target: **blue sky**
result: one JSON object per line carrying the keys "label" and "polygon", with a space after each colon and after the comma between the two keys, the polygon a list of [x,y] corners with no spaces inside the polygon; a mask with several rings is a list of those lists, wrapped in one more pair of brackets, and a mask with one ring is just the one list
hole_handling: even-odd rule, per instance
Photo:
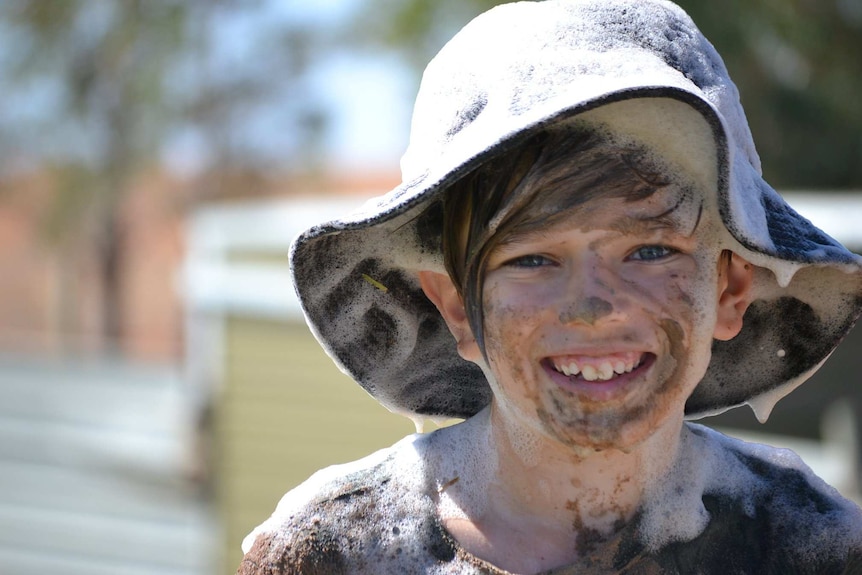
{"label": "blue sky", "polygon": [[[307,77],[307,84],[314,95],[328,108],[330,123],[324,142],[324,152],[330,163],[345,168],[395,169],[407,142],[410,115],[415,89],[413,78],[402,63],[394,56],[376,52],[342,49],[317,61]],[[343,26],[362,5],[361,0],[318,0],[314,2],[299,0],[269,0],[264,10],[241,17],[229,17],[222,20],[220,33],[225,40],[224,56],[226,60],[236,58],[235,66],[250,65],[248,55],[256,53],[259,32],[274,21],[284,20],[326,30]],[[278,132],[279,116],[287,110],[277,105],[248,114],[241,128],[252,147],[260,147],[264,153],[282,148],[281,141],[285,134]]]}
{"label": "blue sky", "polygon": [[[328,150],[336,163],[353,167],[369,166],[396,167],[398,159],[406,146],[415,87],[404,65],[393,56],[366,52],[336,54],[324,61],[314,73],[314,82],[331,106],[333,124],[332,131],[327,140]],[[339,25],[352,16],[362,5],[361,0],[318,0],[311,2],[300,0],[270,0],[274,11],[284,17],[315,24]]]}

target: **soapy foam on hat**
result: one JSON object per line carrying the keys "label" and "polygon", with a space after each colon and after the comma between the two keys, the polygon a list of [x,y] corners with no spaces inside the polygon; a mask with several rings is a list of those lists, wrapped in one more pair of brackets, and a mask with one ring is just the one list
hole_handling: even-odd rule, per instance
{"label": "soapy foam on hat", "polygon": [[[423,269],[442,271],[438,230],[420,230],[421,212],[429,207],[427,199],[379,224],[357,230],[346,229],[329,237],[319,238],[316,250],[308,251],[317,261],[294,261],[298,284],[302,280],[303,268],[328,270],[326,274],[314,273],[315,289],[303,292],[304,305],[320,309],[314,298],[330,299],[322,314],[315,309],[313,328],[334,358],[349,361],[349,370],[371,394],[392,411],[423,416],[465,416],[470,414],[459,401],[468,396],[478,410],[489,390],[472,379],[479,372],[469,366],[455,366],[456,374],[421,373],[431,363],[437,349],[445,357],[456,356],[451,338],[440,329],[430,338],[420,328],[427,319],[398,301],[398,295],[413,292],[407,299],[424,308],[415,272]],[[638,98],[607,104],[575,116],[569,122],[609,131],[615,139],[648,149],[678,176],[673,179],[695,182],[698,189],[707,190],[705,211],[713,215],[718,229],[714,235],[716,249],[730,249],[772,273],[758,274],[759,298],[775,300],[792,282],[804,265],[757,253],[741,245],[720,223],[716,186],[718,161],[713,143],[712,127],[697,110],[683,102],[669,98]],[[749,372],[744,381],[774,380],[784,364],[810,362],[792,377],[790,384],[779,383],[780,392],[767,387],[768,399],[752,401],[761,419],[770,411],[769,406],[800,383],[813,365],[807,358],[816,355],[797,352],[779,362],[774,354],[787,346],[776,341],[777,349],[768,351],[758,363],[746,362]],[[723,370],[733,371],[738,354],[721,354],[729,364],[713,366],[707,377],[710,385],[696,392],[690,411],[701,415],[715,411],[714,404],[728,408],[751,399],[749,385],[712,385],[712,378],[728,380],[720,375]],[[813,306],[815,317],[823,318],[824,325],[834,324],[839,334],[842,320],[852,321],[845,312],[849,291],[834,296],[811,299],[811,290],[792,290],[793,295]],[[756,220],[745,230],[752,244],[774,248],[765,220],[752,215],[763,210],[758,194],[742,193],[730,209]],[[464,381],[464,387],[448,386],[449,393],[437,394],[429,411],[429,381],[436,377]],[[388,204],[399,193],[393,192],[388,200],[377,199],[370,202],[353,217],[344,219],[346,227]],[[390,290],[386,275],[394,273],[406,290]],[[428,358],[414,363],[413,374],[401,375],[406,360],[419,357]],[[424,382],[411,390],[396,389],[402,381]],[[682,134],[668,132],[669,126],[678,126],[683,118],[687,129]],[[834,285],[847,285],[846,278],[835,278]],[[762,379],[750,377],[758,369],[765,375]],[[828,272],[841,275],[834,266]],[[828,336],[818,338],[825,342],[832,341]],[[849,263],[846,271],[854,271]]]}
{"label": "soapy foam on hat", "polygon": [[[701,385],[695,392],[695,401],[726,405],[727,410],[735,404],[747,403],[761,422],[765,422],[776,403],[804,382],[828,357],[834,342],[821,336],[825,333],[844,333],[856,319],[842,310],[854,308],[861,279],[857,275],[857,289],[844,292],[820,290],[821,297],[812,299],[811,294],[818,293],[817,286],[842,280],[851,287],[841,268],[810,266],[802,267],[787,262],[785,276],[792,275],[793,279],[782,287],[774,270],[780,267],[774,259],[769,269],[760,266],[765,258],[737,246],[736,251],[754,264],[753,301],[744,317],[742,333],[731,341],[713,343],[713,360],[707,376],[718,384],[705,391]],[[779,375],[781,384],[754,397],[748,391],[749,382],[762,380]],[[732,359],[744,350],[747,354],[756,351],[761,360],[758,364],[740,365]],[[777,316],[785,322],[784,330],[773,329]],[[811,366],[809,357],[821,357],[820,361]],[[708,392],[714,394],[705,399],[696,395]],[[723,348],[721,353],[715,353],[716,348]]]}
{"label": "soapy foam on hat", "polygon": [[[400,217],[365,231],[354,240],[355,231],[345,230],[324,239],[338,248],[315,251],[315,257],[293,262],[297,277],[322,268],[328,270],[316,290],[305,294],[303,305],[314,310],[317,320],[312,327],[319,339],[327,343],[327,351],[338,362],[338,358],[350,358],[352,375],[384,406],[398,413],[413,413],[421,417],[454,416],[473,403],[476,412],[487,402],[486,389],[474,385],[477,369],[467,363],[451,365],[447,373],[434,368],[433,358],[453,353],[454,343],[433,304],[422,294],[414,269],[442,269],[439,239],[419,237],[413,217]],[[452,386],[455,393],[430,397],[436,391],[429,386],[405,384],[415,380],[447,379],[454,383],[464,379],[464,385]],[[436,413],[423,411],[429,400],[439,408]],[[356,321],[344,321],[345,305],[349,302],[349,315]],[[391,382],[401,382],[402,386],[392,387]],[[410,364],[410,374],[401,373]],[[358,264],[344,264],[359,260]]]}
{"label": "soapy foam on hat", "polygon": [[[436,413],[422,411],[430,392],[428,386],[416,386],[412,389],[390,389],[393,383],[407,380],[399,374],[408,358],[427,357],[429,361],[414,362],[413,376],[420,372],[437,352],[455,347],[449,334],[440,328],[431,336],[420,328],[431,325],[428,316],[417,315],[414,304],[431,316],[437,313],[421,295],[414,272],[421,269],[442,270],[438,230],[420,230],[422,219],[417,214],[424,204],[378,225],[358,232],[346,230],[323,240],[338,246],[336,250],[318,249],[318,262],[296,262],[299,274],[304,266],[327,269],[328,273],[318,277],[315,293],[306,293],[306,301],[315,297],[326,298],[329,318],[318,319],[315,331],[322,332],[334,357],[353,357],[352,370],[368,391],[392,411],[421,416],[450,415],[441,405],[459,406],[459,393],[478,393],[477,398],[487,397],[488,390],[470,382],[479,371],[463,365],[455,374],[428,373],[427,378],[464,379],[464,386],[449,386],[453,393],[435,396]],[[651,151],[660,163],[670,164],[671,180],[691,181],[705,193],[705,212],[717,215],[718,207],[714,191],[716,163],[715,151],[701,150],[696,154],[688,153],[711,139],[705,136],[711,129],[699,113],[686,104],[671,99],[625,100],[607,105],[575,117],[570,123],[609,131],[608,118],[652,117],[655,122],[644,125],[613,125],[612,138]],[[744,248],[729,235],[715,216],[716,229],[711,231],[717,249],[730,248],[758,266],[768,266],[772,274],[761,270],[757,278],[758,298],[774,299],[800,270],[800,264],[767,257]],[[805,378],[797,377],[790,383],[768,393],[765,399],[752,401],[760,418],[765,417],[774,403]],[[749,366],[745,379],[721,376],[722,370],[734,371],[733,361],[728,365],[716,365],[711,368],[717,379],[732,380],[738,385],[713,386],[712,393],[725,393],[752,379],[754,367]],[[690,138],[674,138],[662,131],[661,125],[666,125],[676,113],[688,117]],[[799,353],[778,359],[776,353],[787,346],[777,340],[764,356],[763,374],[778,368],[776,363],[789,365]],[[832,297],[817,301],[816,317],[844,309]],[[339,321],[347,300],[354,309],[350,312],[357,322]],[[839,323],[849,319],[842,315],[824,321]],[[700,309],[708,309],[712,304],[704,299],[697,304]],[[739,392],[741,402],[747,399],[745,385]],[[360,264],[351,268],[346,262],[357,261],[361,256]],[[805,288],[790,291],[805,297]],[[399,285],[386,285],[393,276]],[[320,307],[319,303],[310,300],[311,306]]]}

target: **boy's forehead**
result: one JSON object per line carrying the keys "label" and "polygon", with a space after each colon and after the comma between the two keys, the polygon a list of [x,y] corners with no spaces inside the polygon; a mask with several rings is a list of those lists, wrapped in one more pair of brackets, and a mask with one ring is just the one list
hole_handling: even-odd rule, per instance
{"label": "boy's forehead", "polygon": [[616,196],[601,194],[591,195],[582,202],[564,210],[557,221],[549,227],[554,228],[558,224],[568,227],[573,224],[586,229],[596,229],[603,228],[628,233],[646,233],[663,229],[685,233],[693,233],[698,227],[703,216],[704,197],[692,188],[670,184],[660,187],[646,197],[630,196]]}
{"label": "boy's forehead", "polygon": [[696,228],[703,214],[704,199],[702,195],[695,192],[694,188],[669,185],[659,189],[651,196],[641,199],[622,199],[621,218],[642,222],[647,225],[654,227],[663,227],[675,229],[691,229]]}
{"label": "boy's forehead", "polygon": [[[648,198],[629,201],[623,198],[593,198],[582,204],[568,209],[552,218],[544,225],[530,225],[514,229],[499,242],[502,246],[554,239],[557,234],[574,229],[587,233],[599,231],[611,231],[617,234],[645,238],[660,232],[692,239],[701,227],[704,216],[703,201],[694,194],[678,189],[674,191],[665,190]],[[703,241],[702,234],[698,234],[699,241]]]}

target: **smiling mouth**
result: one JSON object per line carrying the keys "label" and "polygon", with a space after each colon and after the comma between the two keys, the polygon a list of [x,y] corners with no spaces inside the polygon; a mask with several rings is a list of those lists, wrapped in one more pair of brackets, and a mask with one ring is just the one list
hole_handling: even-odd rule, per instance
{"label": "smiling mouth", "polygon": [[606,382],[614,380],[634,371],[646,363],[654,355],[649,353],[633,352],[624,352],[600,356],[561,356],[548,358],[544,361],[548,367],[561,374],[573,379],[590,382]]}

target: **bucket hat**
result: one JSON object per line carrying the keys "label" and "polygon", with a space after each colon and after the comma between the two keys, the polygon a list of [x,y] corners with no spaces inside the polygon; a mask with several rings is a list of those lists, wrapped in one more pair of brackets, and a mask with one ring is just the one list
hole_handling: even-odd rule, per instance
{"label": "bucket hat", "polygon": [[710,207],[726,227],[722,247],[736,251],[755,265],[754,300],[745,314],[742,332],[729,342],[715,341],[708,370],[686,403],[686,415],[692,419],[748,403],[764,421],[775,402],[812,375],[852,327],[862,308],[862,260],[795,212],[762,178],[759,160],[737,92],[720,57],[682,9],[662,0],[548,0],[501,5],[477,17],[457,34],[427,66],[417,96],[408,148],[402,159],[402,183],[389,193],[373,199],[349,217],[311,227],[292,244],[290,269],[310,329],[336,364],[389,410],[409,416],[470,417],[491,401],[490,387],[479,367],[462,359],[441,316],[419,288],[417,272],[424,269],[443,271],[438,229],[429,229],[420,215],[441,198],[446,189],[480,165],[514,148],[538,131],[567,121],[605,130],[656,151],[673,166],[712,192]]}

